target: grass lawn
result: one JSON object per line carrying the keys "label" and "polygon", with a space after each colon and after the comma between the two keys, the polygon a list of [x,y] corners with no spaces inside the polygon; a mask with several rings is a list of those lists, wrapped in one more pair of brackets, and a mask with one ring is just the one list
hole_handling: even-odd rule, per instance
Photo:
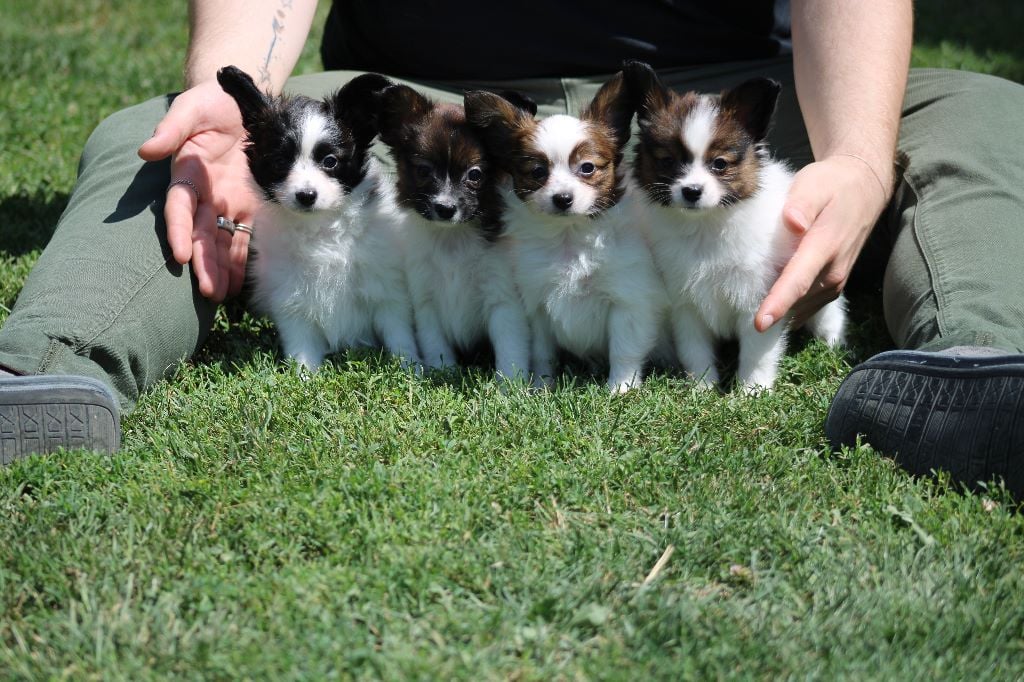
{"label": "grass lawn", "polygon": [[[914,480],[867,448],[829,454],[821,428],[828,402],[852,363],[888,346],[876,296],[855,299],[853,344],[845,355],[802,341],[788,355],[778,391],[761,399],[694,392],[681,378],[659,375],[634,394],[614,398],[583,376],[548,394],[503,393],[480,371],[431,380],[408,377],[394,362],[371,353],[342,355],[310,382],[301,382],[277,361],[273,329],[233,308],[223,315],[203,352],[150,393],[124,422],[124,451],[113,457],[72,452],[20,461],[0,473],[0,679],[303,678],[615,679],[690,678],[1021,679],[1024,671],[1024,520],[1000,490],[963,496],[944,483]],[[72,190],[79,152],[89,132],[106,114],[177,87],[185,41],[185,3],[7,0],[0,28],[0,68],[5,74],[0,146],[0,322],[5,317]],[[983,3],[921,2],[914,64],[975,69],[1024,81],[1024,9],[1014,0]],[[299,69],[318,67],[314,37]]]}

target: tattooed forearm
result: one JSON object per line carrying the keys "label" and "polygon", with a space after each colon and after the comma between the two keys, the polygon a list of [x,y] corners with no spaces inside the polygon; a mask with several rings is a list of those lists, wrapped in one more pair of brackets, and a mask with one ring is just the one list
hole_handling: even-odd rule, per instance
{"label": "tattooed forearm", "polygon": [[293,0],[280,0],[280,6],[275,13],[272,19],[272,35],[263,64],[258,68],[257,79],[259,85],[264,88],[269,88],[272,83],[270,68],[278,42],[282,37],[285,29],[285,22],[287,15],[286,10],[292,9]]}

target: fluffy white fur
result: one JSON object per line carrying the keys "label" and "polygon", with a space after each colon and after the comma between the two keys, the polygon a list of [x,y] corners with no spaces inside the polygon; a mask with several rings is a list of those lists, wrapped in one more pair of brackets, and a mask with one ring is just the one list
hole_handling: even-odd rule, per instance
{"label": "fluffy white fur", "polygon": [[254,220],[254,302],[270,315],[277,325],[285,354],[310,370],[317,369],[327,353],[346,348],[381,345],[407,363],[420,363],[413,330],[412,310],[405,277],[401,240],[402,218],[389,183],[383,182],[378,162],[370,158],[365,178],[350,193],[337,197],[331,209],[301,213],[267,202]]}
{"label": "fluffy white fur", "polygon": [[613,392],[623,393],[641,384],[644,365],[656,343],[665,308],[664,290],[657,276],[651,256],[638,227],[644,216],[644,205],[630,194],[596,218],[580,215],[554,215],[540,211],[515,196],[510,187],[505,189],[508,247],[514,267],[515,282],[523,299],[532,334],[532,368],[534,376],[549,384],[553,375],[558,346],[579,357],[609,364],[608,388]]}
{"label": "fluffy white fur", "polygon": [[529,330],[521,302],[513,282],[506,244],[501,238],[497,243],[488,242],[476,224],[428,220],[412,210],[407,210],[406,265],[416,324],[416,333],[424,364],[433,368],[456,364],[455,348],[467,349],[488,337],[494,350],[496,370],[499,376],[507,378],[525,377],[529,370]]}
{"label": "fluffy white fur", "polygon": [[[689,210],[678,205],[678,191],[673,192],[677,205],[652,207],[653,217],[648,226],[654,260],[665,281],[671,306],[670,320],[677,357],[687,371],[709,386],[718,381],[714,350],[716,338],[737,338],[739,343],[738,379],[747,390],[771,387],[777,377],[778,363],[785,349],[788,320],[782,320],[762,334],[753,325],[755,313],[774,280],[795,251],[797,239],[781,222],[782,209],[793,175],[781,162],[766,161],[760,171],[760,188],[753,196],[728,207]],[[813,332],[831,345],[842,344],[845,324],[845,301],[841,298],[827,305],[807,323]]]}

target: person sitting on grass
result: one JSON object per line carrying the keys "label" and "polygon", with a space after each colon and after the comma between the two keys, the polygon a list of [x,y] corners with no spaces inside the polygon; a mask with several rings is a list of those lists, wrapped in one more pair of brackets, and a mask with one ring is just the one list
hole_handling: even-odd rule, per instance
{"label": "person sitting on grass", "polygon": [[[539,103],[540,114],[573,113],[627,57],[652,63],[664,83],[677,90],[718,91],[753,76],[771,76],[785,85],[769,146],[799,170],[785,210],[785,222],[802,241],[762,304],[754,323],[763,331],[792,312],[797,324],[843,291],[858,258],[880,271],[886,322],[900,350],[883,353],[855,368],[839,389],[826,418],[826,433],[835,446],[854,444],[859,436],[916,474],[944,468],[965,484],[1002,477],[1016,493],[1024,492],[1024,248],[1024,129],[1015,124],[1024,108],[1024,86],[963,71],[908,70],[912,31],[911,0],[837,3],[762,0],[739,12],[695,2],[642,2],[624,6],[577,3],[388,2],[334,2],[321,42],[325,73],[288,79],[309,32],[316,4],[313,0],[194,0],[190,5],[190,36],[183,93],[156,98],[112,115],[95,130],[83,151],[80,176],[68,206],[0,332],[0,432],[5,460],[58,445],[113,450],[119,446],[119,411],[130,410],[140,395],[203,344],[218,303],[242,289],[252,219],[260,200],[249,188],[239,110],[214,80],[217,69],[231,63],[254,75],[263,89],[321,96],[365,70],[402,78],[438,101],[460,102],[465,89],[519,89]],[[44,413],[55,428],[48,432],[37,420]]]}

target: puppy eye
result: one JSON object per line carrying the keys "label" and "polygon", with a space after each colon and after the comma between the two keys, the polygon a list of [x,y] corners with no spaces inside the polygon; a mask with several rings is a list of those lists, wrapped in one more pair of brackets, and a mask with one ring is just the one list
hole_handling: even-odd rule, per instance
{"label": "puppy eye", "polygon": [[711,169],[717,172],[721,172],[727,169],[729,165],[728,160],[723,157],[716,157],[711,163]]}
{"label": "puppy eye", "polygon": [[474,184],[478,183],[483,180],[484,175],[481,169],[474,167],[469,169],[466,176],[468,181]]}
{"label": "puppy eye", "polygon": [[415,163],[414,170],[415,175],[418,180],[424,180],[429,179],[433,172],[433,168],[431,164],[425,162]]}
{"label": "puppy eye", "polygon": [[331,170],[337,167],[339,163],[338,158],[332,154],[327,154],[321,161],[321,167],[327,170]]}
{"label": "puppy eye", "polygon": [[546,166],[542,164],[538,164],[531,170],[530,174],[532,178],[538,181],[542,181],[546,179],[548,175],[548,170]]}
{"label": "puppy eye", "polygon": [[581,164],[579,169],[581,174],[585,176],[590,176],[595,172],[596,168],[595,164],[591,162],[585,162]]}

